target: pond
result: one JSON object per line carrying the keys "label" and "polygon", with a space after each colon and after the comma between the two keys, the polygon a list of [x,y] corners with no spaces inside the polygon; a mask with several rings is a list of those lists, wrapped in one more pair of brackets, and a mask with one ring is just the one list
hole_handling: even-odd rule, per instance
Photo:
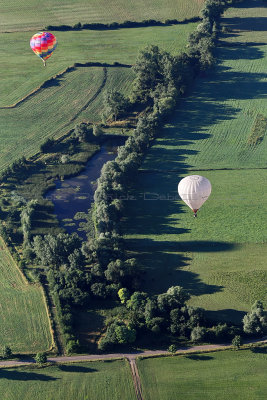
{"label": "pond", "polygon": [[68,233],[77,232],[82,238],[86,238],[85,232],[80,227],[81,219],[74,219],[76,213],[83,212],[87,213],[94,199],[94,193],[96,189],[96,182],[100,175],[101,170],[104,164],[108,161],[114,160],[117,155],[117,148],[125,143],[126,137],[118,137],[109,140],[104,143],[99,151],[91,157],[84,168],[78,176],[55,181],[55,188],[50,190],[46,193],[45,198],[51,201],[54,205],[54,211],[60,223],[60,226],[64,227]]}

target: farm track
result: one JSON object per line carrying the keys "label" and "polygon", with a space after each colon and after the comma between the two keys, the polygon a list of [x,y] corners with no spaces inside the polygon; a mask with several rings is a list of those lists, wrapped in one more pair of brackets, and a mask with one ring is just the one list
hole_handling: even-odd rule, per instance
{"label": "farm track", "polygon": [[[55,363],[66,363],[70,362],[91,361],[119,359],[125,358],[129,360],[135,360],[139,357],[147,357],[172,356],[167,350],[148,350],[142,352],[138,351],[131,353],[120,353],[98,354],[92,354],[72,356],[64,356],[48,357],[46,362]],[[214,344],[203,345],[188,347],[182,347],[176,350],[176,355],[203,352],[232,349],[232,345],[228,343],[224,343],[222,344]],[[33,358],[26,358],[22,360],[12,360],[0,361],[0,367],[7,367],[20,366],[32,364],[36,363]],[[245,345],[262,344],[267,344],[267,336],[260,339],[256,339],[244,342]]]}
{"label": "farm track", "polygon": [[[61,363],[72,363],[86,361],[97,361],[127,359],[130,365],[133,382],[137,400],[144,400],[142,393],[142,388],[141,381],[136,362],[137,357],[151,357],[170,356],[169,351],[157,350],[153,350],[149,351],[130,353],[123,353],[86,355],[76,356],[67,356],[49,357],[47,361],[54,364]],[[210,345],[194,346],[190,348],[184,347],[177,350],[176,355],[203,352],[232,349],[232,346],[228,344],[219,344],[217,345]],[[32,358],[18,361],[0,361],[0,367],[13,367],[33,364],[37,362]],[[260,339],[253,340],[244,343],[248,345],[257,343],[262,344],[267,344],[267,337]]]}
{"label": "farm track", "polygon": [[133,381],[137,400],[143,400],[142,391],[141,382],[135,358],[128,358],[129,363],[130,365]]}

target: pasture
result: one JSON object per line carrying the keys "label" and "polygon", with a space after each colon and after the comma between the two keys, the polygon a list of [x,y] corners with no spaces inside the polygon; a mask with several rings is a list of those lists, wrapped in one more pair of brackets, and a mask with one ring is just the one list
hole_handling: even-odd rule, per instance
{"label": "pasture", "polygon": [[157,399],[166,400],[176,399],[191,400],[203,399],[208,400],[215,399],[226,400],[230,399],[243,400],[260,400],[264,398],[267,389],[266,376],[266,366],[267,356],[266,347],[259,347],[251,350],[227,351],[210,353],[192,354],[192,355],[139,360],[138,367],[142,383],[143,393],[144,400],[153,400]]}
{"label": "pasture", "polygon": [[108,63],[112,63],[117,62],[129,64],[134,64],[138,52],[150,44],[156,45],[174,54],[177,54],[186,47],[188,34],[193,31],[197,24],[193,23],[191,24],[155,27],[122,29],[115,31],[87,31],[53,32],[56,36],[58,41],[58,45],[54,53],[47,62],[47,66],[44,69],[41,59],[32,52],[29,42],[31,37],[35,32],[25,32],[5,34],[1,34],[1,43],[0,56],[2,60],[0,68],[1,80],[1,93],[0,106],[8,106],[15,103],[39,86],[46,80],[59,73],[75,63],[95,62]]}
{"label": "pasture", "polygon": [[[38,152],[40,144],[48,137],[58,137],[66,133],[81,121],[86,120],[90,122],[101,122],[101,114],[103,110],[103,90],[116,89],[127,95],[130,91],[133,78],[133,73],[130,68],[109,68],[105,80],[103,68],[99,67],[79,67],[75,70],[64,74],[52,82],[45,89],[41,89],[14,108],[0,108],[0,119],[1,123],[0,134],[1,139],[0,148],[0,169],[4,168],[23,155],[28,157]],[[23,33],[1,34],[6,37],[2,51],[5,56],[5,60],[0,66],[1,80],[1,103],[4,107],[15,103],[36,89],[47,79],[64,70],[76,62],[84,63],[90,61],[112,63],[116,61],[133,64],[139,50],[150,43],[156,44],[176,54],[185,47],[187,35],[193,30],[195,24],[177,26],[129,29],[106,32],[58,32],[57,36],[60,44],[44,69],[40,59],[34,55],[29,47],[29,34]],[[87,108],[81,112],[86,104]]]}
{"label": "pasture", "polygon": [[[99,67],[81,67],[64,75],[56,80],[48,87],[41,90],[15,108],[0,110],[1,131],[0,158],[0,169],[6,166],[23,155],[28,156],[32,155],[39,151],[40,144],[44,142],[46,138],[51,137],[57,138],[70,130],[78,123],[84,120],[97,122],[101,122],[101,118],[103,95],[104,89],[110,89],[115,85],[123,92],[127,92],[130,85],[132,75],[131,70],[123,68],[109,68],[105,79],[104,69]],[[88,104],[88,108],[82,112],[83,107]],[[20,121],[19,128],[17,122]]]}
{"label": "pasture", "polygon": [[14,261],[7,250],[1,238],[0,239],[1,252],[0,267],[1,284],[0,289],[0,346],[9,345],[13,352],[25,353],[30,352],[47,351],[52,345],[52,339],[50,330],[50,326],[42,292],[39,286],[27,283],[16,266]]}
{"label": "pasture", "polygon": [[[267,115],[266,84],[267,50],[263,43],[257,45],[248,42],[249,32],[239,38],[240,43],[231,43],[233,35],[238,36],[239,8],[230,12],[231,18],[227,17],[227,23],[234,31],[234,23],[230,19],[237,22],[235,34],[229,33],[222,38],[217,53],[219,61],[214,71],[197,81],[192,95],[180,104],[174,116],[149,151],[136,182],[136,190],[132,194],[137,200],[127,202],[128,216],[124,229],[129,251],[137,256],[146,271],[144,290],[157,293],[174,284],[184,286],[192,295],[191,304],[208,309],[212,318],[239,321],[255,300],[260,298],[267,306],[266,287],[267,276],[266,257],[267,230],[265,225],[267,192],[266,187],[267,125],[265,119]],[[199,212],[199,217],[194,219],[190,210],[181,202],[177,193],[177,185],[182,176],[198,173],[210,179],[213,189],[211,197]],[[250,19],[250,29],[258,30],[257,15],[264,15],[262,9],[253,10],[245,4],[242,15],[254,15]],[[251,144],[251,138],[260,133],[261,139],[255,144]]]}
{"label": "pasture", "polygon": [[54,365],[43,368],[32,367],[10,368],[0,368],[0,388],[2,400],[24,399],[49,400],[106,400],[119,400],[123,399],[132,400],[136,399],[129,366],[125,361],[110,361],[100,362],[92,362]]}
{"label": "pasture", "polygon": [[141,21],[145,19],[154,19],[162,21],[175,18],[181,20],[198,16],[203,4],[204,0],[163,0],[123,0],[90,0],[90,4],[85,0],[79,0],[75,1],[71,0],[48,0],[40,6],[38,0],[21,0],[18,5],[5,0],[1,1],[1,9],[0,24],[2,32],[18,31],[41,30],[47,25],[55,25],[68,24],[73,25],[79,22],[84,23],[101,23],[122,22],[126,20],[135,21]]}

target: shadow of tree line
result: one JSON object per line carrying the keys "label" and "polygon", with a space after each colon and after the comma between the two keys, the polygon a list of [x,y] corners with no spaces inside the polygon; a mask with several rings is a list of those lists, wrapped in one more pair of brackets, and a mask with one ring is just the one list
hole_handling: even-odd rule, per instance
{"label": "shadow of tree line", "polygon": [[[152,287],[158,291],[164,291],[171,285],[180,285],[196,296],[215,293],[223,290],[223,286],[205,284],[200,278],[198,274],[184,269],[191,261],[189,254],[195,252],[211,252],[230,251],[236,248],[235,244],[213,241],[170,241],[146,239],[142,236],[148,235],[161,236],[165,234],[182,235],[191,231],[182,227],[177,227],[179,220],[171,216],[184,213],[180,204],[174,201],[177,197],[177,185],[179,181],[192,167],[188,161],[188,156],[197,155],[198,151],[187,148],[198,140],[204,141],[210,137],[209,127],[219,122],[236,118],[240,108],[227,105],[223,102],[228,99],[239,100],[255,98],[265,98],[267,94],[267,74],[235,71],[223,64],[226,60],[256,60],[264,57],[264,52],[255,46],[255,43],[225,42],[225,38],[231,34],[223,36],[219,46],[216,51],[218,63],[215,69],[206,76],[197,80],[194,91],[175,112],[175,118],[166,125],[156,143],[149,151],[145,161],[137,177],[136,189],[132,192],[134,202],[128,204],[130,210],[129,217],[125,222],[127,235],[140,235],[139,238],[126,238],[127,248],[131,254],[137,257],[144,266],[146,277],[145,290],[149,290],[149,280]],[[223,21],[233,29],[244,25],[251,26],[255,30],[266,30],[267,18],[252,18],[228,18]],[[227,320],[235,319],[240,321],[245,313],[232,309],[215,311],[208,311],[207,315],[212,319]],[[157,270],[163,268],[166,272],[167,279],[154,285],[157,275]],[[177,174],[174,178],[174,170]]]}

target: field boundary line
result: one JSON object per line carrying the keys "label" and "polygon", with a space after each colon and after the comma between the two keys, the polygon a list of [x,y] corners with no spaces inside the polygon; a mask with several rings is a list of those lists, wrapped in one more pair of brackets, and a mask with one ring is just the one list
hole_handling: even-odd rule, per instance
{"label": "field boundary line", "polygon": [[55,322],[53,320],[52,312],[51,312],[48,301],[46,293],[44,288],[42,284],[40,284],[40,288],[42,293],[43,300],[45,307],[49,324],[49,329],[51,336],[52,342],[50,347],[48,351],[52,351],[55,347],[56,350],[58,346],[56,345],[55,334],[55,330],[53,327],[54,324],[55,326]]}
{"label": "field boundary line", "polygon": [[62,71],[44,81],[41,85],[34,89],[29,93],[15,103],[12,104],[7,106],[1,106],[0,109],[12,109],[17,107],[25,102],[30,98],[38,93],[43,89],[46,89],[46,85],[55,80],[62,77],[66,74],[72,72],[78,68],[87,67],[92,67],[113,68],[130,68],[133,66],[129,64],[125,64],[117,63],[115,64],[86,62],[87,63],[75,63],[71,66],[69,66]]}
{"label": "field boundary line", "polygon": [[0,236],[0,237],[5,249],[8,253],[14,264],[16,269],[17,269],[23,280],[23,281],[27,286],[30,285],[30,284],[24,273],[23,273],[19,267],[17,262],[14,258],[7,245],[2,236]]}

